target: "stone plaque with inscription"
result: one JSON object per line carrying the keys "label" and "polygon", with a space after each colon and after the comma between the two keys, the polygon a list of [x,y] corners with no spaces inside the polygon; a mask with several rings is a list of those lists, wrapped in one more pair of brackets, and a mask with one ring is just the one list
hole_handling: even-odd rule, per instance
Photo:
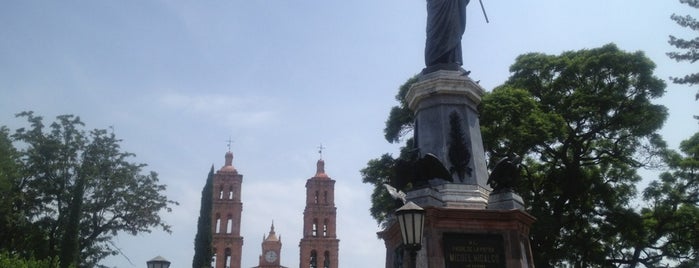
{"label": "stone plaque with inscription", "polygon": [[474,234],[452,233],[444,233],[443,240],[445,263],[446,268],[502,268],[506,267],[504,241],[502,235],[494,234]]}

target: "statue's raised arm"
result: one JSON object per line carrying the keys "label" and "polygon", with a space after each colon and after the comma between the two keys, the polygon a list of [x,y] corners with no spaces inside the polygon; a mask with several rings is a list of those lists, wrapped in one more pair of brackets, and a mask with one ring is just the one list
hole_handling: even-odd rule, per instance
{"label": "statue's raised arm", "polygon": [[460,70],[463,63],[462,56],[461,40],[465,30],[466,22],[466,10],[469,0],[427,0],[427,17],[426,32],[425,63],[426,67],[423,73],[429,73],[438,70]]}

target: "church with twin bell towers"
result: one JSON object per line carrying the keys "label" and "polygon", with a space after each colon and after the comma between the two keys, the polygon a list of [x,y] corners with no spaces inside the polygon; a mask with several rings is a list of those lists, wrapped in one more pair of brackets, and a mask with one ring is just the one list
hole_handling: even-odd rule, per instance
{"label": "church with twin bell towers", "polygon": [[[334,202],[334,192],[335,180],[331,179],[325,172],[325,163],[321,155],[317,163],[316,174],[306,181],[306,204],[303,214],[303,224],[302,237],[299,244],[300,268],[337,268],[339,261],[339,241],[336,232],[337,209]],[[229,150],[225,155],[225,165],[215,173],[212,182],[213,190],[211,215],[212,219],[211,226],[213,256],[211,266],[215,268],[241,268],[243,240],[241,233],[242,199],[241,192],[243,175],[239,173],[233,165],[233,153]],[[254,268],[288,268],[281,264],[281,237],[276,234],[274,224],[272,224],[268,235],[262,237],[262,251],[259,257],[259,264]]]}

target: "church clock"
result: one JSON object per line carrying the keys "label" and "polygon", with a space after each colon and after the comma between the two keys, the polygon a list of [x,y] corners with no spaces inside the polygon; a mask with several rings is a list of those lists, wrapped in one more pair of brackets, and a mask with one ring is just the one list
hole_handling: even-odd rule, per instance
{"label": "church clock", "polygon": [[275,262],[277,258],[277,254],[276,252],[272,250],[268,250],[264,255],[265,260],[269,263],[271,263]]}
{"label": "church clock", "polygon": [[274,230],[274,225],[273,223],[267,236],[263,236],[262,249],[262,254],[259,255],[259,265],[253,268],[288,268],[280,265],[281,241],[281,236],[277,236]]}

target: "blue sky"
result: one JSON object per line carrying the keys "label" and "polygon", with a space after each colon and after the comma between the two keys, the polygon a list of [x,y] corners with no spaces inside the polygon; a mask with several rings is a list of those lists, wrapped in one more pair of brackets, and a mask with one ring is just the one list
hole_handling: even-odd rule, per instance
{"label": "blue sky", "polygon": [[[341,267],[383,267],[385,247],[375,234],[379,229],[368,213],[371,186],[362,184],[359,172],[368,160],[398,149],[383,140],[383,124],[394,101],[398,86],[423,68],[425,2],[400,0],[308,1],[259,0],[183,1],[27,1],[0,2],[0,124],[14,129],[24,125],[13,114],[30,109],[50,120],[60,114],[78,114],[90,129],[113,127],[124,149],[137,155],[134,161],[146,163],[168,187],[167,195],[182,204],[164,218],[174,228],[171,235],[158,231],[137,236],[121,235],[115,241],[129,259],[115,255],[102,263],[114,267],[144,267],[146,261],[159,254],[173,262],[173,267],[190,267],[201,191],[210,166],[222,167],[228,137],[233,138],[234,165],[243,176],[243,268],[257,265],[262,239],[274,219],[276,231],[282,238],[282,265],[297,268],[306,179],[314,175],[318,144],[323,144],[327,173],[335,180]],[[518,55],[529,52],[556,54],[564,51],[598,47],[613,42],[626,51],[642,50],[657,66],[655,73],[660,79],[696,72],[697,64],[677,63],[664,55],[674,48],[667,44],[669,34],[687,38],[697,37],[670,20],[671,13],[699,15],[696,10],[675,1],[630,1],[608,0],[578,1],[484,1],[491,23],[486,24],[477,1],[469,4],[467,29],[463,41],[465,69],[489,91],[509,77],[508,69]],[[698,89],[668,83],[666,96],[657,101],[670,109],[670,116],[661,133],[673,148],[699,129],[692,115],[699,114],[694,96]]]}

